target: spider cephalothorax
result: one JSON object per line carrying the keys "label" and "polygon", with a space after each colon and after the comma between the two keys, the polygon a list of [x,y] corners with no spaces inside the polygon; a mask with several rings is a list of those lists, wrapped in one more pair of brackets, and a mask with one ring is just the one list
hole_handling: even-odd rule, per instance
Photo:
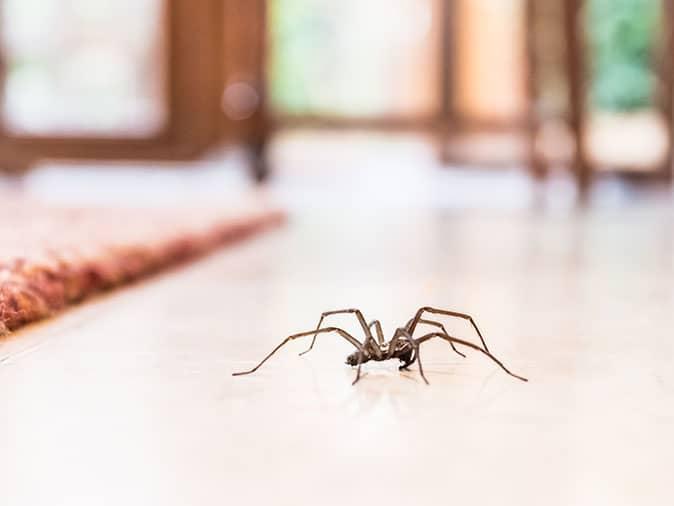
{"label": "spider cephalothorax", "polygon": [[[249,371],[234,373],[235,376],[253,373],[279,349],[289,341],[297,338],[313,335],[310,347],[300,355],[305,354],[313,348],[318,334],[335,332],[352,344],[358,350],[346,357],[346,364],[358,367],[354,384],[360,379],[362,364],[371,361],[379,361],[398,359],[403,364],[398,368],[405,369],[417,361],[421,377],[427,383],[419,354],[419,345],[428,340],[437,337],[447,341],[455,352],[464,357],[463,353],[457,350],[455,343],[483,353],[496,363],[508,374],[523,381],[528,380],[511,372],[496,358],[489,352],[483,337],[472,317],[467,314],[428,307],[422,307],[404,327],[399,327],[389,341],[385,341],[380,323],[377,319],[367,324],[361,312],[356,309],[329,311],[322,314],[316,329],[289,336],[268,354],[259,364]],[[422,319],[423,313],[428,313],[461,318],[470,322],[480,339],[481,346],[449,335],[442,324],[434,320]],[[362,343],[345,331],[336,327],[321,327],[324,319],[330,315],[350,313],[355,315],[366,336]],[[440,330],[423,335],[417,339],[412,336],[419,323],[435,327]],[[372,328],[375,328],[376,338],[372,333]]]}
{"label": "spider cephalothorax", "polygon": [[345,364],[352,366],[356,366],[360,363],[364,363],[370,360],[370,356],[364,356],[361,352],[357,351],[346,357]]}

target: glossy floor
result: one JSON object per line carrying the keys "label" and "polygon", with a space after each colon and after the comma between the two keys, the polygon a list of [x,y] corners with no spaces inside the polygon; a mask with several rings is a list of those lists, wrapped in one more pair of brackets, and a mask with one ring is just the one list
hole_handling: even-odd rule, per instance
{"label": "glossy floor", "polygon": [[[14,506],[33,504],[213,504],[371,504],[663,505],[671,503],[671,470],[674,466],[674,236],[670,195],[661,194],[622,200],[608,190],[602,204],[579,213],[558,205],[545,209],[523,203],[512,195],[529,196],[530,187],[518,177],[444,172],[419,164],[417,177],[406,179],[405,171],[391,171],[387,182],[351,171],[308,175],[282,170],[268,191],[291,207],[292,217],[287,227],[216,254],[200,262],[80,307],[50,322],[33,327],[0,344],[0,502]],[[475,352],[462,359],[441,342],[430,342],[421,350],[430,386],[423,384],[416,370],[399,373],[395,363],[367,364],[362,382],[352,387],[353,370],[342,363],[350,345],[327,335],[310,355],[296,356],[308,343],[291,343],[253,376],[231,377],[231,372],[251,366],[288,334],[314,327],[322,310],[354,306],[363,308],[367,318],[380,318],[388,335],[425,303],[474,313],[493,352],[515,371],[531,378],[528,384],[512,379]],[[445,320],[455,335],[474,339],[467,325]],[[354,333],[359,330],[351,318],[333,320]],[[468,199],[473,191],[476,205],[442,205]]]}

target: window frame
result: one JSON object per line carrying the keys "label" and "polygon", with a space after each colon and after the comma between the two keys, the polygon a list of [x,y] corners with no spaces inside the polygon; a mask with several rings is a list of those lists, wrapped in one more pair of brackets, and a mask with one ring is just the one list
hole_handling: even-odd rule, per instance
{"label": "window frame", "polygon": [[[223,3],[219,0],[165,0],[162,19],[165,29],[165,76],[167,116],[165,125],[157,132],[146,137],[102,136],[61,136],[16,134],[0,126],[0,169],[23,169],[42,159],[101,159],[105,160],[136,159],[179,160],[194,158],[199,155],[219,137],[222,50],[221,45],[223,26],[220,22]],[[4,64],[0,70],[0,82],[4,82]]]}

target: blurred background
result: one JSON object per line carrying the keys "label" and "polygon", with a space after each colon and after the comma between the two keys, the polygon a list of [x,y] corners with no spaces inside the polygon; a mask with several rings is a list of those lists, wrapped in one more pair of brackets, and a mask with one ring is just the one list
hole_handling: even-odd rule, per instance
{"label": "blurred background", "polygon": [[[0,337],[0,400],[0,503],[11,505],[354,504],[419,504],[590,505],[670,505],[674,459],[674,194],[672,187],[674,0],[0,0]],[[365,365],[367,377],[357,385],[342,358],[353,351],[346,341],[326,337],[308,357],[297,357],[310,343],[293,341],[249,378],[229,375],[252,367],[286,336],[314,328],[322,311],[359,307],[367,320],[380,319],[387,338],[425,304],[475,315],[491,351],[512,370],[531,379],[526,385],[509,378],[476,352],[463,359],[438,340],[423,345],[423,364],[431,385],[390,362]],[[208,251],[209,257],[63,313],[46,324],[17,329],[88,297]],[[327,320],[362,339],[363,329],[348,313]],[[447,333],[476,340],[466,321],[446,318]],[[283,226],[243,243],[232,241],[280,222]]]}
{"label": "blurred background", "polygon": [[2,0],[1,5],[0,40],[2,57],[0,170],[24,170],[44,160],[183,160],[198,159],[222,147],[245,147],[253,177],[260,181],[280,169],[277,153],[291,149],[308,159],[333,148],[351,149],[350,135],[358,131],[361,150],[371,137],[374,153],[387,138],[393,147],[412,139],[426,152],[431,149],[440,167],[494,171],[515,169],[539,180],[551,173],[568,175],[582,191],[596,175],[665,182],[671,178],[672,98],[671,2],[662,0],[341,0],[200,0]]}

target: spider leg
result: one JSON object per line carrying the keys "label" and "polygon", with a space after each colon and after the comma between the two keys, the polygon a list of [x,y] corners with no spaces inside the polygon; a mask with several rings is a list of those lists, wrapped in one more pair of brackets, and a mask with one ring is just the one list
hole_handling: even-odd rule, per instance
{"label": "spider leg", "polygon": [[286,338],[269,353],[260,363],[250,370],[246,371],[233,373],[233,376],[236,376],[250,374],[254,372],[258,369],[273,355],[282,347],[291,340],[311,335],[314,334],[314,339],[317,334],[324,333],[337,332],[342,337],[356,347],[362,355],[363,351],[363,345],[346,331],[336,327],[327,327],[322,329],[312,330],[291,335]]}
{"label": "spider leg", "polygon": [[[405,328],[398,328],[394,334],[393,338],[391,340],[388,344],[388,352],[386,356],[386,360],[393,358],[396,349],[398,341],[402,338],[409,340],[412,336],[407,337],[409,334]],[[411,358],[406,361],[400,366],[399,365],[399,370],[408,370],[409,366],[413,364],[417,359],[417,353],[418,349],[415,342],[411,342],[413,350]]]}
{"label": "spider leg", "polygon": [[310,345],[308,349],[298,355],[302,356],[312,350],[314,346],[316,340],[316,336],[317,332],[321,327],[323,320],[328,316],[339,314],[355,314],[356,317],[363,330],[366,337],[366,342],[368,337],[372,339],[372,335],[366,322],[363,316],[361,311],[357,309],[345,309],[341,310],[336,310],[324,312],[321,315],[320,319],[316,328],[316,333],[313,337]]}
{"label": "spider leg", "polygon": [[398,328],[395,332],[392,338],[388,344],[388,351],[386,355],[386,360],[393,358],[393,355],[395,351],[397,343],[401,336],[404,329]]}
{"label": "spider leg", "polygon": [[361,375],[361,368],[363,361],[364,356],[362,352],[362,350],[359,354],[359,360],[358,360],[356,376],[352,383],[352,386],[356,384],[360,379]]}
{"label": "spider leg", "polygon": [[407,326],[407,330],[412,334],[413,334],[417,324],[419,323],[424,312],[465,319],[465,320],[469,321],[477,333],[481,341],[485,351],[488,353],[489,351],[485,341],[472,316],[464,313],[439,309],[426,306],[428,307],[423,307],[418,310],[415,316]]}
{"label": "spider leg", "polygon": [[368,324],[368,328],[370,328],[371,329],[374,325],[376,333],[378,342],[380,347],[383,345],[385,341],[382,329],[381,324],[378,320],[374,320]]}
{"label": "spider leg", "polygon": [[452,342],[466,346],[476,350],[484,354],[497,364],[508,374],[520,380],[527,382],[528,379],[513,373],[505,367],[505,365],[488,351],[474,344],[464,340],[450,336],[445,333],[433,332],[416,339],[417,346],[435,337],[439,337],[451,343]]}
{"label": "spider leg", "polygon": [[[399,365],[399,370],[409,370],[409,366],[413,364],[417,359],[417,349],[415,348],[412,355],[411,359],[400,366]],[[405,330],[405,332],[407,332],[405,329],[408,327],[412,320],[411,320],[407,322],[406,326],[402,329],[401,330]],[[395,350],[395,345],[398,344],[392,342],[393,346],[390,347]],[[397,339],[394,340],[397,341]]]}
{"label": "spider leg", "polygon": [[[431,320],[420,319],[418,323],[425,324],[436,327],[440,328],[443,333],[450,337],[443,324],[435,321]],[[461,356],[465,358],[467,356],[458,350],[455,345],[451,340],[450,345],[454,352]]]}
{"label": "spider leg", "polygon": [[430,385],[426,377],[425,377],[419,351],[419,346],[417,342],[412,337],[409,333],[403,329],[403,333],[402,331],[401,334],[413,347],[414,351],[414,358],[409,364],[405,364],[405,368],[412,364],[415,360],[418,362],[419,372],[422,378],[427,385]]}

